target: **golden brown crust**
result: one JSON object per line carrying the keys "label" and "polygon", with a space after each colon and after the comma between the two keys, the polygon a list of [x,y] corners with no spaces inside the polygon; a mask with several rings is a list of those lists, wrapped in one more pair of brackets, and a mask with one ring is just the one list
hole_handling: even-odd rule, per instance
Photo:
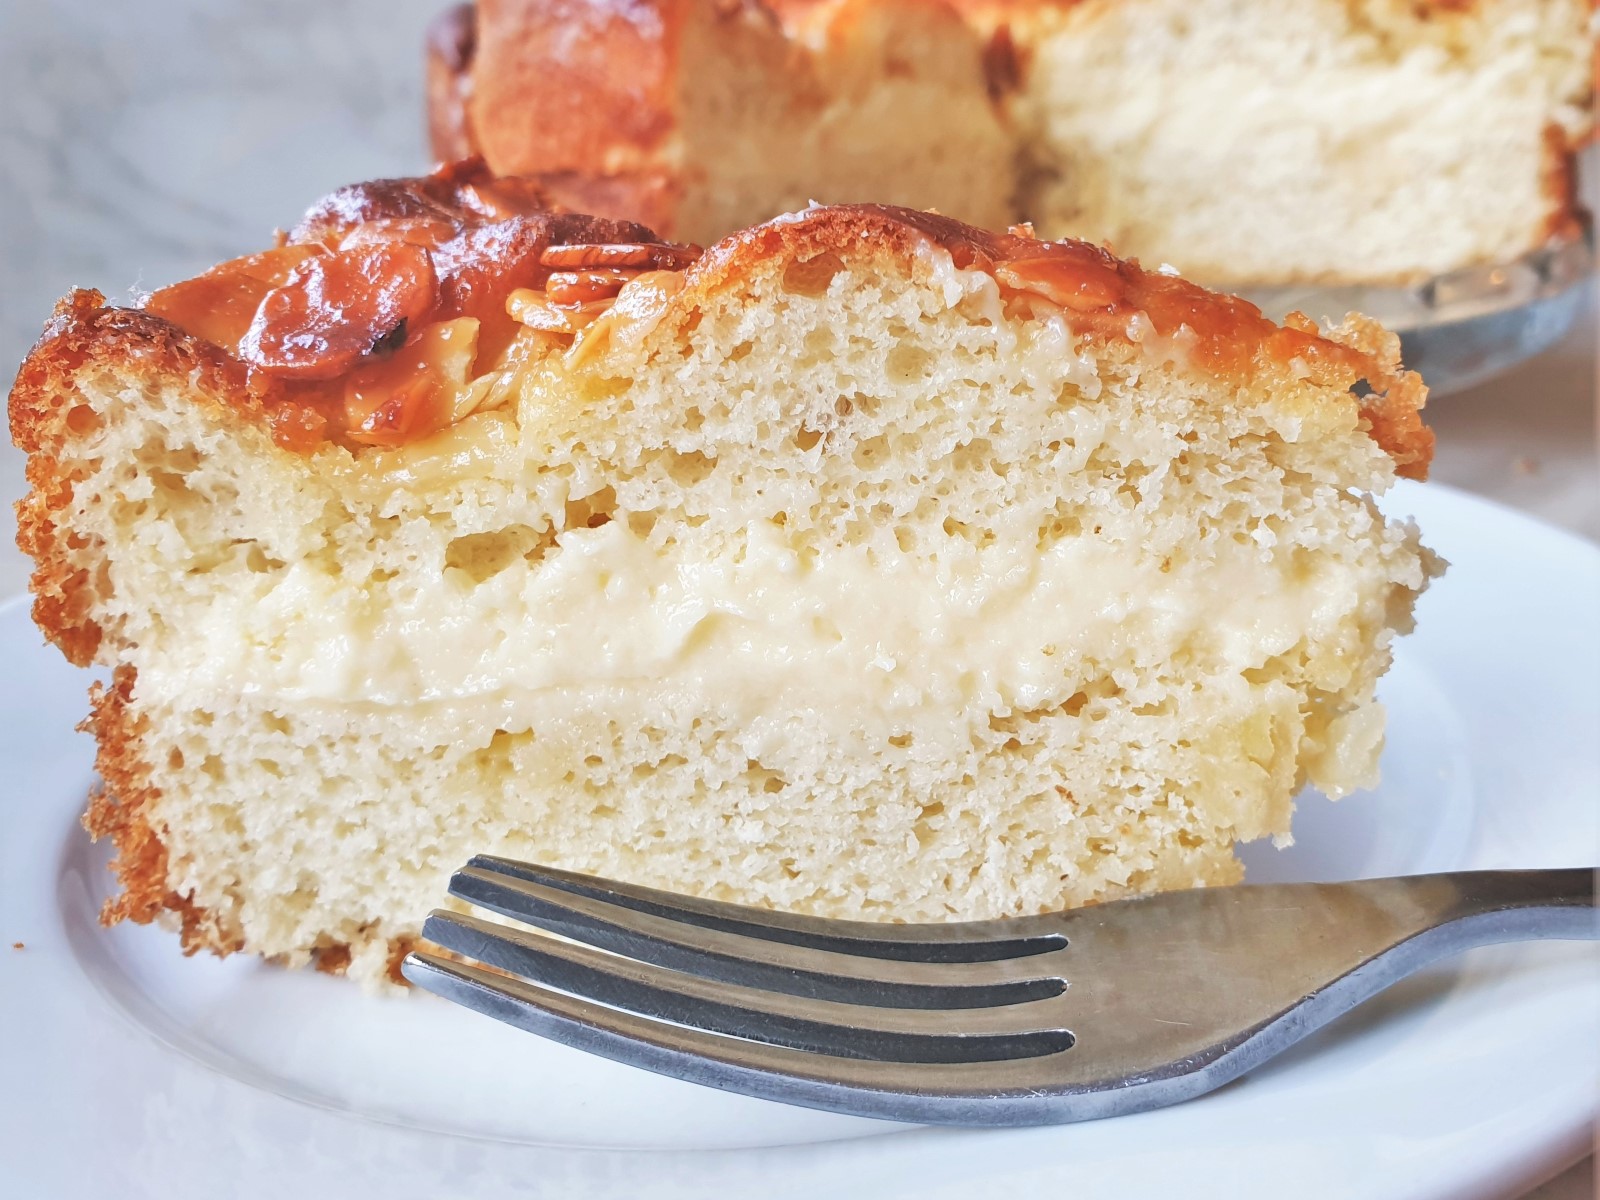
{"label": "golden brown crust", "polygon": [[[101,292],[78,288],[60,301],[17,375],[9,399],[10,434],[15,445],[30,454],[58,455],[83,430],[76,428],[82,397],[75,380],[88,364],[119,367],[136,376],[167,374],[195,377],[197,394],[236,391],[245,387],[244,368],[236,360],[160,318],[140,310],[106,305]],[[251,392],[232,406],[258,416],[262,408],[259,393]]]}
{"label": "golden brown crust", "polygon": [[[12,441],[28,453],[27,472],[32,491],[17,505],[19,547],[35,560],[33,617],[41,630],[77,666],[93,662],[106,635],[90,616],[101,584],[72,562],[75,534],[65,524],[76,481],[66,463],[71,442],[91,430],[98,419],[84,402],[77,380],[88,370],[113,370],[135,378],[193,378],[195,402],[221,407],[217,394],[236,395],[235,420],[260,420],[261,400],[247,387],[242,365],[157,317],[135,310],[106,307],[101,293],[79,289],[63,299],[19,372],[8,402]],[[239,948],[238,936],[224,933],[209,913],[169,888],[167,851],[148,815],[158,795],[141,756],[143,728],[130,706],[136,675],[130,666],[116,669],[111,685],[90,688],[91,714],[83,726],[97,738],[96,768],[103,782],[91,796],[82,822],[93,838],[111,837],[117,852],[112,866],[123,891],[103,906],[101,921],[148,923],[167,910],[177,915],[186,954],[205,947],[223,955]]]}
{"label": "golden brown crust", "polygon": [[[1360,400],[1362,414],[1372,438],[1394,461],[1397,474],[1404,478],[1427,480],[1435,448],[1435,433],[1424,424],[1421,414],[1429,392],[1420,375],[1403,369],[1400,358],[1400,338],[1377,322],[1353,313],[1342,326],[1330,333],[1330,339],[1365,354],[1371,370],[1363,379],[1369,390]],[[1290,321],[1311,322],[1301,314],[1291,314]]]}
{"label": "golden brown crust", "polygon": [[1577,156],[1579,149],[1560,126],[1552,124],[1545,129],[1543,146],[1545,159],[1542,187],[1549,206],[1539,236],[1540,240],[1569,240],[1581,237],[1588,217],[1580,202],[1578,191]]}
{"label": "golden brown crust", "polygon": [[141,311],[106,306],[100,292],[78,289],[62,300],[17,375],[8,404],[11,440],[29,455],[26,470],[31,492],[16,504],[18,547],[36,563],[30,584],[35,622],[74,665],[85,666],[94,661],[105,633],[91,617],[96,584],[75,561],[67,540],[74,536],[58,519],[70,508],[76,481],[63,461],[67,445],[99,420],[84,401],[77,380],[87,368],[114,370],[131,377],[194,378],[193,394],[204,404],[223,394],[234,399],[233,411],[248,422],[264,419],[264,393],[248,386],[242,364],[161,319]]}
{"label": "golden brown crust", "polygon": [[680,54],[690,20],[709,21],[735,38],[734,29],[759,30],[784,54],[778,19],[770,7],[755,0],[479,0],[473,14],[471,39],[462,38],[462,19],[436,28],[429,51],[432,146],[440,160],[465,152],[484,155],[497,173],[539,180],[561,202],[595,215],[639,221],[671,235],[685,186],[679,168]]}
{"label": "golden brown crust", "polygon": [[535,176],[546,173],[578,172],[587,175],[627,175],[655,165],[676,121],[675,77],[678,36],[688,0],[481,0],[476,9],[476,53],[470,67],[472,86],[466,109],[470,136],[499,173]]}
{"label": "golden brown crust", "polygon": [[55,516],[69,508],[73,494],[73,483],[52,459],[37,454],[29,457],[25,472],[31,491],[15,505],[18,548],[36,563],[29,583],[33,598],[31,613],[36,624],[73,665],[86,666],[94,661],[105,633],[91,615],[94,597],[93,583],[84,569],[71,565],[64,539],[72,536],[56,522]]}
{"label": "golden brown crust", "polygon": [[345,975],[352,959],[352,953],[349,945],[336,943],[314,949],[312,961],[316,971],[333,975]]}
{"label": "golden brown crust", "polygon": [[226,929],[207,910],[195,904],[192,895],[181,895],[168,886],[168,852],[149,816],[160,793],[149,783],[149,771],[141,755],[144,724],[132,711],[131,699],[137,676],[133,667],[117,667],[110,688],[96,683],[90,690],[92,713],[82,727],[95,735],[98,746],[96,768],[103,782],[91,796],[82,824],[95,840],[110,836],[118,852],[111,865],[123,892],[105,902],[99,918],[106,926],[126,919],[144,925],[171,911],[178,918],[182,948],[187,955],[207,948],[220,956],[242,950],[242,936]]}
{"label": "golden brown crust", "polygon": [[[332,975],[341,976],[347,973],[353,958],[352,950],[348,943],[334,943],[315,949],[312,960],[316,971]],[[403,975],[401,970],[404,959],[416,946],[419,939],[408,936],[390,938],[387,943],[385,977],[391,983],[405,987],[411,986]],[[460,957],[442,948],[435,948],[434,953],[453,958]]]}
{"label": "golden brown crust", "polygon": [[[479,104],[479,118],[494,148],[496,167],[502,174],[538,181],[556,205],[601,217],[636,220],[654,229],[671,229],[682,194],[681,184],[666,164],[654,163],[637,147],[625,157],[635,165],[622,168],[607,160],[600,141],[589,142],[565,168],[561,152],[544,140],[543,125],[535,126],[528,142],[529,130],[508,128],[514,106],[545,103],[542,73],[531,76],[537,91],[518,100],[511,85],[496,87],[487,75],[493,65],[484,70],[487,89],[497,97],[493,105]],[[427,91],[430,146],[436,161],[445,162],[486,154],[477,133],[469,98],[473,95],[478,39],[478,7],[468,2],[446,12],[430,27],[427,42]],[[510,9],[491,9],[497,29],[516,24]]]}
{"label": "golden brown crust", "polygon": [[404,986],[410,986],[401,971],[403,960],[416,946],[419,939],[405,936],[389,939],[386,977],[390,982]]}

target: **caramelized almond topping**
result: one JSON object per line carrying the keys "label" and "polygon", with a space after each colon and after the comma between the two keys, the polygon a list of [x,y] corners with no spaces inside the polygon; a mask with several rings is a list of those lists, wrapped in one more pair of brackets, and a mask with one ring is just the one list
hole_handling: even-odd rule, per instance
{"label": "caramelized almond topping", "polygon": [[632,276],[632,272],[613,269],[553,272],[546,281],[546,292],[550,300],[557,305],[581,304],[615,297]]}
{"label": "caramelized almond topping", "polygon": [[548,273],[539,260],[550,239],[546,224],[526,216],[490,224],[467,227],[437,247],[432,256],[440,279],[440,314],[492,319],[503,312],[505,295],[513,288],[539,286]]}
{"label": "caramelized almond topping", "polygon": [[268,418],[268,423],[274,442],[281,447],[296,453],[310,454],[326,443],[328,433],[328,421],[325,415],[312,406],[291,402],[272,410]]}
{"label": "caramelized almond topping", "polygon": [[626,284],[614,301],[603,306],[604,311],[586,329],[566,354],[568,367],[578,365],[607,345],[615,343],[636,344],[656,326],[670,301],[683,288],[683,275],[676,271],[664,270],[641,273]]}
{"label": "caramelized almond topping", "polygon": [[[649,230],[631,223],[550,210],[543,191],[526,181],[492,179],[481,163],[468,160],[421,179],[388,180],[341,189],[312,209],[286,245],[228,262],[149,297],[147,309],[236,356],[250,367],[247,388],[270,411],[269,426],[278,445],[306,454],[329,442],[390,447],[438,431],[506,389],[507,364],[552,349],[550,338],[569,339],[568,364],[648,334],[684,283],[681,272],[700,257],[700,247],[655,242]],[[1039,242],[1028,225],[995,235],[917,210],[860,205],[829,210],[829,221],[874,218],[863,230],[915,231],[945,249],[956,267],[990,273],[1018,315],[1062,310],[1076,333],[1125,340],[1138,336],[1138,324],[1181,342],[1193,366],[1221,374],[1250,374],[1265,360],[1285,364],[1330,383],[1350,385],[1376,368],[1372,356],[1321,338],[1312,322],[1293,315],[1281,329],[1243,299],[1213,294],[1175,277],[1151,273],[1084,242]]]}
{"label": "caramelized almond topping", "polygon": [[455,393],[468,384],[476,355],[479,323],[469,317],[427,325],[389,358],[359,368],[346,380],[344,391],[344,415],[348,438],[355,442],[371,445],[397,445],[446,427],[453,417]]}
{"label": "caramelized almond topping", "polygon": [[524,326],[540,332],[561,335],[573,335],[612,308],[612,300],[608,298],[575,303],[556,304],[546,293],[531,289],[519,289],[508,298],[507,311],[511,318]]}
{"label": "caramelized almond topping", "polygon": [[291,242],[335,241],[360,225],[387,219],[440,219],[455,227],[508,217],[545,212],[553,207],[547,194],[530,180],[497,180],[479,157],[448,164],[426,177],[377,180],[339,188],[313,207],[291,233]]}
{"label": "caramelized almond topping", "polygon": [[455,196],[458,204],[465,210],[476,215],[494,220],[552,210],[555,206],[550,196],[537,183],[526,179],[489,177],[485,176],[465,179],[456,184]]}
{"label": "caramelized almond topping", "polygon": [[408,325],[422,318],[433,306],[437,284],[428,251],[410,242],[390,242],[311,256],[295,267],[284,283],[265,294],[237,351],[244,362],[295,380],[329,380],[343,375],[368,354],[403,342]]}
{"label": "caramelized almond topping", "polygon": [[663,243],[576,244],[552,246],[545,250],[541,260],[544,265],[555,270],[611,268],[635,268],[643,270],[680,270],[689,266],[704,253],[700,246]]}
{"label": "caramelized almond topping", "polygon": [[263,299],[274,288],[282,285],[296,266],[317,252],[315,247],[290,245],[230,260],[194,278],[171,285],[152,294],[146,302],[145,309],[214,344],[235,352]]}
{"label": "caramelized almond topping", "polygon": [[1059,255],[1010,261],[997,267],[994,276],[1004,288],[1037,294],[1063,308],[1076,312],[1114,309],[1120,304],[1125,290],[1113,267],[1083,257],[1073,261]]}
{"label": "caramelized almond topping", "polygon": [[350,250],[361,246],[403,241],[432,250],[459,234],[459,226],[440,217],[401,217],[397,218],[380,218],[354,227],[337,240],[337,249]]}
{"label": "caramelized almond topping", "polygon": [[570,337],[600,315],[635,271],[666,263],[686,266],[698,249],[654,243],[652,232],[637,224],[555,211],[541,187],[526,180],[495,179],[479,160],[451,164],[424,178],[383,180],[340,189],[312,208],[285,245],[236,260],[150,296],[147,309],[245,362],[250,393],[269,407],[272,436],[284,447],[309,452],[330,439],[348,444],[391,445],[441,429],[464,403],[475,375],[500,369],[524,329],[507,311],[507,297],[520,289],[544,289],[555,266],[542,261],[547,250],[574,243],[569,272],[554,285],[560,309],[541,296],[529,325]]}
{"label": "caramelized almond topping", "polygon": [[554,305],[542,291],[531,289],[517,289],[507,299],[507,312],[512,319],[531,329],[552,334],[567,335],[575,332],[575,327],[569,320],[569,312]]}

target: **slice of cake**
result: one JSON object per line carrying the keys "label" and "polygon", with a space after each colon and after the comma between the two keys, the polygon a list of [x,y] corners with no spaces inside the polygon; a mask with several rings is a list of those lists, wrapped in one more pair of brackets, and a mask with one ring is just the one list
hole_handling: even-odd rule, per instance
{"label": "slice of cake", "polygon": [[954,8],[925,0],[839,0],[813,13],[799,13],[786,31],[771,10],[752,0],[604,0],[493,0],[476,9],[453,10],[436,25],[429,42],[430,128],[441,160],[481,153],[501,175],[537,177],[556,199],[587,211],[624,215],[693,241],[710,240],[818,199],[917,204],[980,225],[1002,227],[1011,219],[1014,148],[997,112],[985,100],[983,45]]}
{"label": "slice of cake", "polygon": [[1580,229],[1573,156],[1591,132],[1596,21],[1592,0],[1303,0],[1288,4],[1209,0],[770,0],[771,14],[751,0],[481,0],[447,14],[430,40],[430,91],[435,150],[444,158],[479,150],[500,173],[541,176],[595,210],[645,220],[668,235],[707,240],[805,201],[895,200],[980,222],[1030,220],[1045,236],[1108,240],[1118,252],[1219,284],[1406,283],[1469,265],[1504,262]]}
{"label": "slice of cake", "polygon": [[1594,29],[1592,0],[1130,0],[956,0],[985,36],[1004,36],[1020,47],[1021,71],[1011,110],[1021,152],[1019,203],[1042,229],[1110,242],[1123,254],[1153,262],[1168,261],[1213,284],[1410,282],[1469,265],[1502,263],[1579,229],[1574,154],[1593,129]]}
{"label": "slice of cake", "polygon": [[1143,891],[1237,880],[1236,841],[1288,834],[1293,796],[1307,781],[1333,797],[1373,781],[1384,721],[1373,688],[1432,568],[1413,527],[1385,520],[1369,497],[1428,466],[1420,381],[1398,370],[1394,339],[1358,320],[1327,336],[1078,243],[986,233],[934,215],[882,206],[812,208],[736,234],[703,253],[614,221],[542,211],[538,190],[464,168],[344,189],[319,205],[283,243],[121,308],[88,291],[67,297],[19,374],[9,412],[34,490],[20,506],[21,544],[35,559],[35,619],[72,662],[111,668],[91,718],[106,788],[89,805],[89,831],[115,839],[121,891],[105,916],[180,924],[185,948],[252,952],[381,978],[469,855],[489,851],[681,891],[823,915],[921,921],[1027,913]]}

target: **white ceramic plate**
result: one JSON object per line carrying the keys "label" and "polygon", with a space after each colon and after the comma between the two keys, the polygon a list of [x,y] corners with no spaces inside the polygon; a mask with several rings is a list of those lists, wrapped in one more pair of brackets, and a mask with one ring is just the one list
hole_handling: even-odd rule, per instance
{"label": "white ceramic plate", "polygon": [[[106,891],[105,856],[76,826],[92,776],[89,738],[73,733],[87,680],[44,646],[19,602],[0,609],[0,1175],[6,1196],[52,1198],[454,1197],[458,1196],[665,1197],[1229,1197],[1459,1197],[1503,1195],[1578,1156],[1596,1112],[1600,1049],[1600,957],[1590,946],[1547,944],[1488,949],[1409,981],[1245,1080],[1185,1106],[1111,1121],[1048,1129],[990,1132],[915,1129],[794,1109],[683,1084],[558,1047],[422,995],[371,999],[346,982],[243,960],[183,959],[171,934],[146,928],[98,929],[93,916]],[[1382,788],[1337,804],[1306,798],[1292,849],[1248,848],[1251,879],[1322,879],[1470,867],[1551,866],[1594,862],[1600,837],[1600,553],[1592,545],[1441,486],[1397,489],[1389,509],[1413,514],[1453,567],[1428,595],[1385,688],[1392,723]]]}

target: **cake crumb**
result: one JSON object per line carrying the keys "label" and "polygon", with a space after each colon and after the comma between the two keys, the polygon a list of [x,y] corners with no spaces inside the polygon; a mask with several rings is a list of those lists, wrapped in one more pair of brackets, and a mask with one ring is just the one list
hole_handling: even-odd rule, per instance
{"label": "cake crumb", "polygon": [[20,941],[12,942],[12,949],[19,951],[25,949],[25,944]]}

